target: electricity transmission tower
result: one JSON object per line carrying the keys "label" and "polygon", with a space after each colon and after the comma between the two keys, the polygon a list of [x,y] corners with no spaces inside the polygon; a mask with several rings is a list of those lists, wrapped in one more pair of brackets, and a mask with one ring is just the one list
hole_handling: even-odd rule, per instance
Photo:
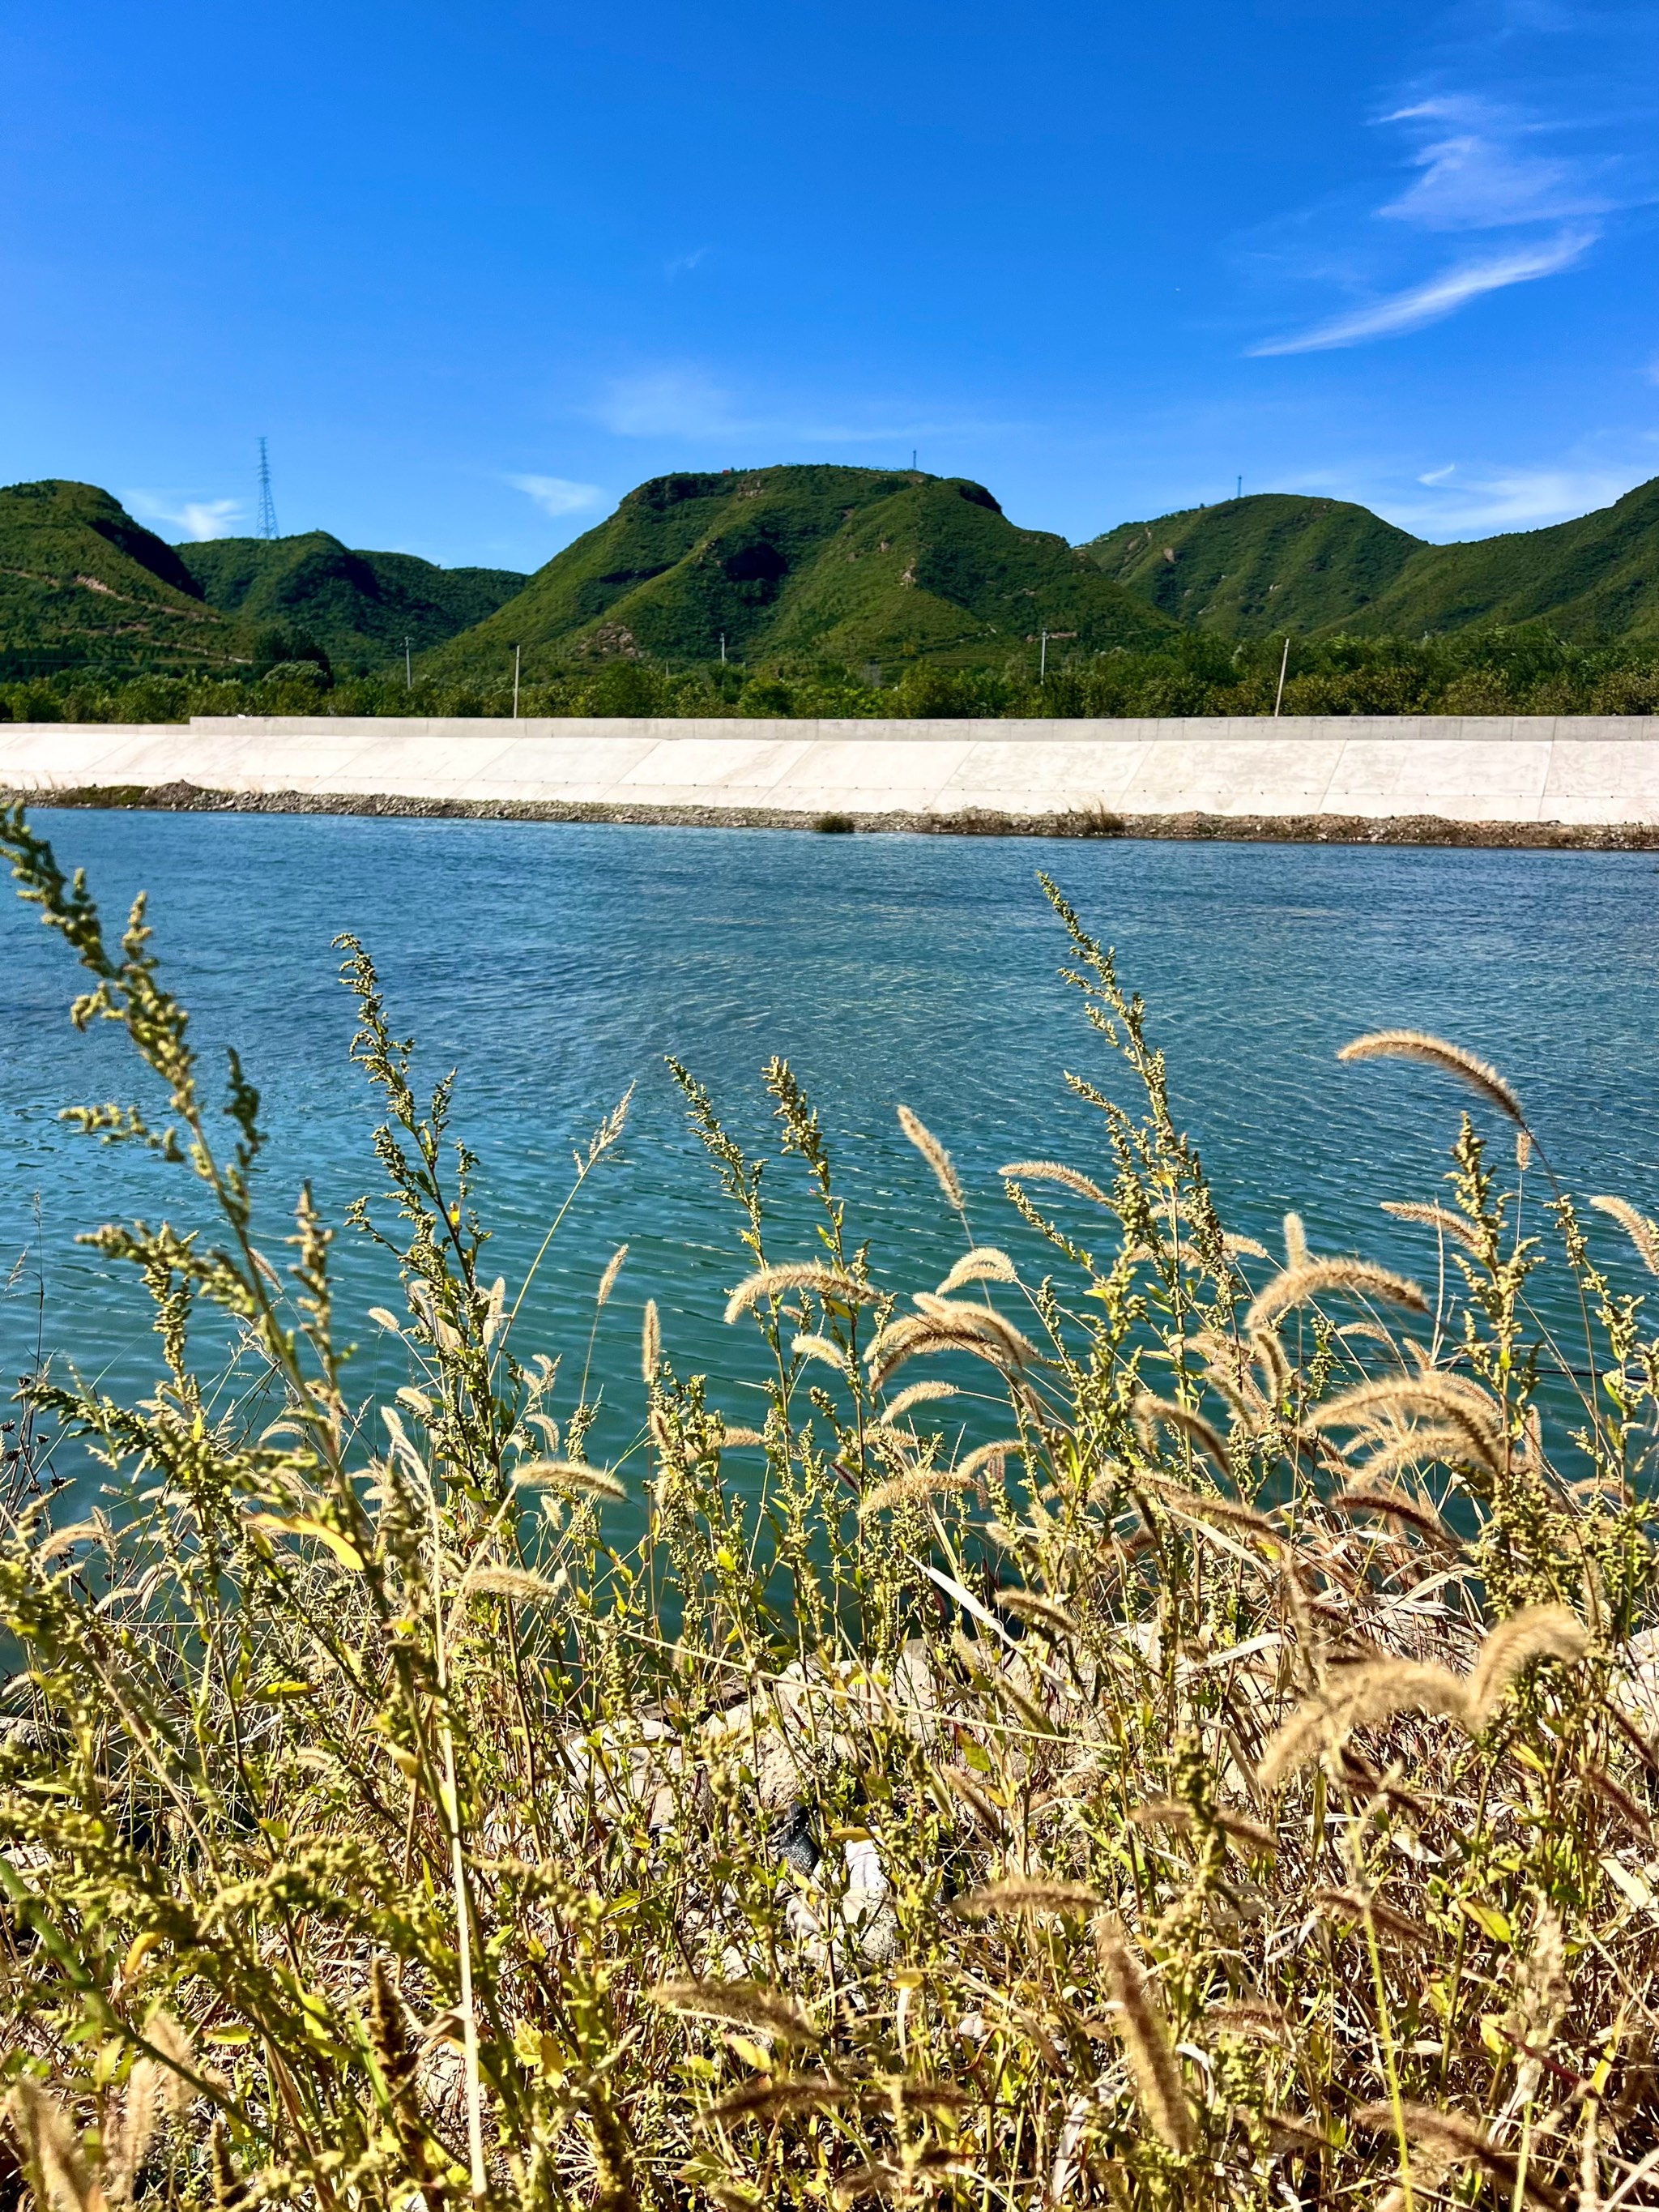
{"label": "electricity transmission tower", "polygon": [[275,540],[279,534],[271,489],[266,437],[262,435],[259,439],[259,497],[258,534],[262,540]]}

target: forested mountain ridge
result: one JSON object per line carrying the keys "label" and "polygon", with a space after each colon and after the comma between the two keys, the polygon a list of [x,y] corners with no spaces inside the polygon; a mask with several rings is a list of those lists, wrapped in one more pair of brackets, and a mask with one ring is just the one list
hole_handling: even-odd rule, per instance
{"label": "forested mountain ridge", "polygon": [[482,568],[445,569],[407,554],[354,550],[327,532],[167,545],[98,487],[58,479],[0,489],[0,679],[111,683],[150,675],[253,679],[275,665],[313,663],[313,675],[403,684],[405,638],[417,677],[438,693],[481,696],[511,679],[518,647],[526,684],[580,684],[602,669],[712,670],[722,693],[755,677],[888,688],[912,667],[1025,681],[1037,673],[1046,631],[1048,670],[1102,670],[1124,656],[1186,656],[1176,689],[1189,688],[1201,653],[1206,684],[1224,681],[1229,655],[1280,635],[1418,656],[1442,641],[1548,633],[1577,650],[1641,654],[1659,646],[1659,478],[1596,512],[1542,529],[1445,545],[1428,544],[1350,501],[1267,493],[1118,526],[1082,546],[1011,523],[990,490],[968,478],[825,465],[670,474],[640,485],[605,519],[530,575]]}
{"label": "forested mountain ridge", "polygon": [[242,633],[203,602],[198,587],[173,549],[136,521],[109,493],[93,486],[64,479],[0,487],[0,671],[10,675],[96,660],[129,667],[231,669],[249,656]]}
{"label": "forested mountain ridge", "polygon": [[277,540],[222,539],[173,546],[137,521],[107,490],[70,480],[49,480],[0,488],[0,673],[15,676],[94,667],[117,672],[237,672],[294,658],[319,658],[348,671],[378,669],[402,657],[405,636],[418,653],[481,621],[525,584],[521,573],[483,568],[444,569],[406,553],[352,551],[323,531]]}
{"label": "forested mountain ridge", "polygon": [[1565,637],[1659,637],[1659,478],[1638,487],[1606,508],[1545,528],[1445,544],[1429,544],[1350,502],[1291,495],[1257,495],[1116,527],[1082,549],[1106,574],[1185,626],[1236,638],[1278,634],[1421,637],[1542,621]]}
{"label": "forested mountain ridge", "polygon": [[1058,535],[1016,528],[988,491],[969,480],[820,464],[659,477],[629,492],[610,517],[557,555],[489,619],[428,656],[427,672],[437,679],[486,672],[521,647],[526,672],[574,660],[621,657],[683,664],[729,658],[805,657],[852,664],[924,656],[963,664],[1000,660],[1043,629],[1070,633],[1079,651],[1145,647],[1173,632],[1173,623],[1109,579]]}
{"label": "forested mountain ridge", "polygon": [[1540,620],[1570,639],[1600,635],[1659,640],[1659,477],[1639,485],[1608,507],[1549,527],[1454,544],[1423,546],[1351,628],[1358,635],[1415,636],[1475,627],[1508,627]]}
{"label": "forested mountain ridge", "polygon": [[319,530],[272,540],[230,537],[180,545],[178,555],[207,604],[246,623],[299,633],[324,648],[337,670],[366,672],[403,656],[406,637],[414,653],[422,653],[486,619],[528,580],[520,572],[478,568],[445,568],[409,554],[350,550],[331,534]]}
{"label": "forested mountain ridge", "polygon": [[1423,543],[1362,507],[1334,500],[1266,493],[1118,526],[1082,548],[1097,567],[1183,625],[1238,637],[1346,627],[1390,586]]}

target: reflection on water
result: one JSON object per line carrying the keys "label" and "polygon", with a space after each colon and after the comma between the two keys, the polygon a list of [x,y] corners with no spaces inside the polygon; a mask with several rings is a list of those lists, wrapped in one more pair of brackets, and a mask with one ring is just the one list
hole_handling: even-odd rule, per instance
{"label": "reflection on water", "polygon": [[[570,1180],[570,1152],[631,1082],[639,1085],[627,1146],[562,1231],[527,1304],[520,1349],[562,1351],[574,1380],[586,1352],[596,1281],[618,1243],[631,1253],[601,1325],[594,1362],[614,1408],[594,1447],[617,1451],[635,1430],[640,1309],[654,1295],[675,1365],[726,1376],[751,1371],[718,1320],[724,1292],[748,1267],[710,1169],[686,1131],[662,1056],[684,1058],[752,1149],[770,1142],[759,1069],[774,1053],[790,1059],[823,1111],[857,1239],[871,1238],[878,1273],[908,1290],[938,1281],[960,1243],[928,1171],[896,1131],[895,1103],[910,1103],[953,1152],[980,1237],[1018,1241],[994,1170],[1005,1159],[1053,1155],[1097,1168],[1103,1148],[1089,1113],[1063,1090],[1066,1067],[1123,1086],[1056,974],[1063,938],[1034,880],[1049,869],[1148,998],[1182,1115],[1200,1140],[1231,1225],[1269,1239],[1286,1206],[1303,1211],[1314,1243],[1431,1269],[1433,1252],[1376,1210],[1381,1198],[1433,1194],[1462,1100],[1427,1069],[1336,1066],[1334,1049],[1362,1028],[1418,1024],[1455,1036],[1496,1062],[1515,1083],[1567,1182],[1658,1209],[1654,861],[1645,855],[990,840],[310,817],[75,812],[39,816],[65,863],[83,863],[108,916],[146,887],[167,976],[194,1011],[197,1042],[240,1047],[274,1139],[262,1176],[262,1242],[277,1255],[302,1174],[331,1213],[378,1181],[368,1143],[374,1108],[347,1055],[353,1024],[330,940],[354,930],[378,960],[398,1030],[417,1036],[427,1078],[458,1066],[456,1126],[480,1153],[493,1270],[520,1279]],[[157,1369],[140,1292],[72,1238],[109,1214],[200,1218],[184,1172],[76,1139],[53,1118],[62,1103],[123,1095],[133,1087],[116,1036],[70,1030],[71,963],[28,908],[0,906],[0,1281],[26,1246],[28,1265],[0,1305],[0,1362],[15,1376],[33,1358],[34,1267],[45,1270],[46,1339],[118,1390],[143,1389]],[[780,1258],[812,1249],[798,1162],[769,1168]],[[368,1249],[347,1235],[337,1245],[349,1329],[389,1290]],[[363,1388],[405,1379],[384,1341],[367,1342],[354,1371]],[[748,1413],[736,1380],[714,1393],[733,1419]]]}

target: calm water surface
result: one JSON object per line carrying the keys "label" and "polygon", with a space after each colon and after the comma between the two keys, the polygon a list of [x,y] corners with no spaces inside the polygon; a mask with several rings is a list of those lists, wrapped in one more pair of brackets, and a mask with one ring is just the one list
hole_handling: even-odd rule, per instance
{"label": "calm water surface", "polygon": [[[676,1365],[732,1377],[714,1395],[740,1419],[746,1361],[718,1320],[725,1291],[747,1270],[732,1218],[684,1121],[663,1055],[684,1059],[753,1149],[768,1141],[765,1060],[788,1057],[823,1109],[855,1236],[872,1239],[878,1273],[906,1289],[935,1282],[958,1246],[930,1176],[896,1129],[895,1103],[908,1102],[950,1146],[963,1172],[978,1236],[1008,1242],[1016,1231],[994,1170],[1009,1158],[1055,1155],[1097,1169],[1103,1152],[1091,1115],[1064,1092],[1062,1070],[1086,1073],[1133,1103],[1056,972],[1064,941],[1034,878],[1051,871],[1148,998],[1184,1119],[1200,1143],[1231,1226],[1269,1237],[1287,1206],[1303,1211],[1314,1243],[1431,1270],[1434,1255],[1376,1211],[1381,1198],[1433,1194],[1462,1101],[1442,1078],[1401,1065],[1340,1068],[1334,1050],[1364,1028],[1425,1025],[1481,1051],[1515,1082],[1563,1176],[1579,1191],[1617,1190],[1659,1212],[1656,867],[1650,856],[983,840],[313,817],[73,812],[36,817],[114,917],[144,887],[168,980],[192,1009],[198,1045],[239,1045],[274,1138],[261,1174],[262,1243],[276,1254],[302,1175],[331,1213],[380,1182],[368,1147],[374,1104],[347,1054],[354,1019],[330,940],[354,930],[379,962],[397,1028],[416,1037],[426,1079],[457,1067],[456,1125],[480,1154],[493,1267],[516,1286],[570,1180],[570,1151],[631,1083],[638,1085],[626,1148],[567,1223],[528,1302],[519,1349],[560,1352],[580,1370],[599,1273],[620,1242],[631,1250],[594,1353],[612,1410],[594,1449],[620,1449],[636,1425],[639,1312],[654,1295]],[[118,1390],[143,1389],[158,1370],[144,1301],[134,1284],[72,1241],[112,1215],[201,1218],[185,1171],[77,1139],[55,1119],[64,1102],[145,1094],[112,1032],[76,1037],[66,1019],[76,971],[31,909],[0,902],[0,1371],[15,1377],[32,1358],[42,1298],[46,1342]],[[346,1328],[366,1340],[356,1372],[364,1389],[404,1377],[362,1313],[391,1288],[359,1238],[339,1243]],[[794,1162],[768,1170],[783,1218],[776,1255],[805,1255],[811,1234]]]}

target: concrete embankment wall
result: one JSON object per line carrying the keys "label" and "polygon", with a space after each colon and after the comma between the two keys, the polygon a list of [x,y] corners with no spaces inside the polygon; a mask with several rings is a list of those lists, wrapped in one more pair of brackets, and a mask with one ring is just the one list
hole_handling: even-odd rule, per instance
{"label": "concrete embankment wall", "polygon": [[829,721],[292,718],[198,718],[187,726],[0,725],[0,789],[113,803],[507,814],[599,818],[790,823],[844,812],[864,826],[1036,827],[1113,814],[1133,832],[1201,817],[1228,834],[1370,835],[1401,823],[1486,825],[1495,842],[1581,842],[1572,832],[1659,826],[1659,717],[1470,717],[1022,721]]}

